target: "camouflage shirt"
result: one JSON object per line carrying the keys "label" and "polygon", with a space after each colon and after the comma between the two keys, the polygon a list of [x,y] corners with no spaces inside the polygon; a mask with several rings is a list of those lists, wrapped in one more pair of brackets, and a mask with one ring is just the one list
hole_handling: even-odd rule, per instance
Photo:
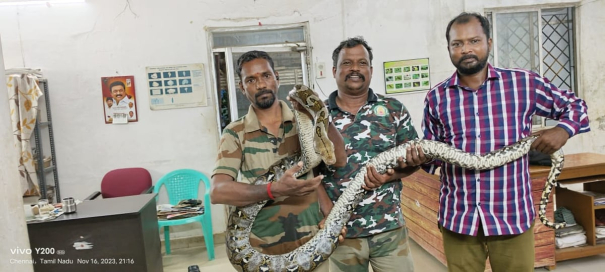
{"label": "camouflage shirt", "polygon": [[[323,181],[329,197],[335,202],[358,172],[371,158],[388,149],[418,137],[417,133],[412,124],[410,114],[402,103],[395,99],[375,94],[370,88],[366,105],[362,106],[356,115],[341,110],[336,104],[337,90],[331,94],[327,102],[333,122],[340,132],[344,139],[347,156],[347,163],[345,167],[340,168],[326,167],[326,176]],[[354,211],[347,225],[347,238],[364,237],[373,235],[391,230],[404,226],[400,202],[402,182],[394,181],[385,184],[374,191],[366,191],[362,200]]]}
{"label": "camouflage shirt", "polygon": [[[265,127],[261,126],[252,107],[245,116],[229,124],[224,130],[220,140],[218,156],[213,174],[226,174],[237,180],[238,172],[241,173],[241,182],[253,184],[258,176],[262,175],[275,163],[283,158],[299,154],[301,150],[293,114],[285,102],[280,101],[283,121],[278,135],[272,135]],[[268,254],[282,254],[294,250],[312,238],[318,230],[317,225],[322,218],[316,192],[303,197],[284,197],[268,203],[259,213],[253,225],[250,240],[252,246],[261,252]],[[310,173],[300,179],[307,179],[314,176]]]}

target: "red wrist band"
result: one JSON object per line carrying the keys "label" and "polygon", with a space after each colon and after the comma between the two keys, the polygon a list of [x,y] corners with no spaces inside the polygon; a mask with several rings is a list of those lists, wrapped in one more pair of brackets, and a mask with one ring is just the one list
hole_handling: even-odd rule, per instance
{"label": "red wrist band", "polygon": [[269,182],[271,183],[267,183],[267,193],[270,199],[273,200],[275,199],[271,192],[271,184],[273,183]]}

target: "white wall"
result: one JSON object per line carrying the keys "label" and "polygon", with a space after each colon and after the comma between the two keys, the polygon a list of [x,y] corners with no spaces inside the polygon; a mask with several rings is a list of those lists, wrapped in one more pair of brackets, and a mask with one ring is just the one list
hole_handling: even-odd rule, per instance
{"label": "white wall", "polygon": [[[145,66],[193,63],[210,64],[205,27],[220,27],[283,24],[309,21],[313,60],[332,66],[331,53],[341,40],[362,34],[374,49],[374,75],[371,87],[377,92],[384,93],[383,61],[430,57],[431,84],[434,85],[454,72],[446,50],[445,28],[449,20],[464,10],[481,11],[485,8],[501,7],[510,1],[443,0],[379,1],[349,0],[334,1],[326,0],[186,1],[130,0],[130,11],[125,0],[90,0],[83,4],[27,7],[0,7],[0,32],[4,39],[5,64],[9,68],[25,66],[43,69],[49,81],[62,196],[82,198],[98,188],[101,177],[109,170],[120,167],[139,166],[149,169],[155,181],[164,174],[176,168],[194,168],[209,174],[213,168],[218,141],[215,107],[212,100],[207,107],[161,111],[150,111],[144,73]],[[580,7],[582,31],[578,36],[582,53],[580,60],[582,93],[589,102],[593,131],[589,135],[572,139],[565,148],[567,153],[590,152],[605,153],[605,145],[595,140],[601,138],[605,127],[605,113],[597,106],[605,94],[597,92],[605,79],[600,73],[605,57],[600,57],[599,45],[605,42],[602,27],[605,15],[599,12],[605,9],[603,1],[583,1]],[[100,76],[134,75],[137,88],[139,122],[123,126],[105,125],[102,118]],[[408,106],[419,131],[425,91],[395,96]],[[314,81],[315,88],[326,96],[337,87],[333,78],[328,77]],[[224,208],[218,205],[213,207],[214,232],[222,232],[225,228]],[[201,231],[182,228],[174,236],[200,235]],[[556,1],[518,1],[517,5],[540,4]],[[209,99],[214,99],[213,90],[208,90]],[[206,70],[207,79],[211,74]]]}
{"label": "white wall", "polygon": [[[26,226],[24,208],[23,203],[21,185],[19,181],[18,163],[19,159],[19,152],[16,144],[13,139],[12,127],[6,85],[6,77],[0,76],[0,166],[0,198],[3,199],[3,203],[0,207],[0,220],[4,223],[0,225],[0,238],[3,242],[3,246],[0,252],[0,271],[11,271],[18,267],[18,270],[26,272],[33,271],[33,263],[31,254],[25,254],[17,249],[30,249],[29,239]],[[0,40],[0,75],[5,74],[2,49]]]}
{"label": "white wall", "polygon": [[605,84],[605,75],[603,72],[605,68],[605,57],[602,53],[605,42],[605,30],[603,27],[605,24],[605,1],[582,1],[580,8],[580,44],[578,49],[580,53],[579,78],[581,85],[581,91],[589,106],[589,115],[591,122],[591,132],[581,136],[577,147],[585,152],[592,152],[605,154],[605,142],[602,141],[605,137],[605,110],[602,105],[605,100],[605,92],[602,91]]}

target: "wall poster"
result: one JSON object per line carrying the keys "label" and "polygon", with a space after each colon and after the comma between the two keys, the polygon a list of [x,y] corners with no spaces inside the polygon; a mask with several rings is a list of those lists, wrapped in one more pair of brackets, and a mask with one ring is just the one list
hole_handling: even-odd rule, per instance
{"label": "wall poster", "polygon": [[134,80],[134,76],[116,76],[112,77],[101,77],[104,110],[104,119],[106,124],[124,124],[130,122],[137,122],[138,120],[136,105],[136,98]]}
{"label": "wall poster", "polygon": [[421,59],[404,60],[384,62],[385,88],[387,94],[403,93],[407,92],[427,90],[431,88],[430,79],[429,58],[423,58]]}
{"label": "wall poster", "polygon": [[150,106],[151,110],[157,110],[181,108],[207,106],[206,89],[204,74],[204,67],[202,63],[198,64],[173,65],[163,66],[146,67],[147,80],[149,91]]}

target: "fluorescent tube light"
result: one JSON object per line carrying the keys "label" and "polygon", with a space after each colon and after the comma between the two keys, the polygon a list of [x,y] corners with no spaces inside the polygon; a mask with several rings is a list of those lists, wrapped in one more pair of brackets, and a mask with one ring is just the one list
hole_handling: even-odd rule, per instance
{"label": "fluorescent tube light", "polygon": [[36,5],[58,4],[79,3],[83,3],[87,0],[24,0],[22,1],[0,1],[0,6],[5,6]]}

